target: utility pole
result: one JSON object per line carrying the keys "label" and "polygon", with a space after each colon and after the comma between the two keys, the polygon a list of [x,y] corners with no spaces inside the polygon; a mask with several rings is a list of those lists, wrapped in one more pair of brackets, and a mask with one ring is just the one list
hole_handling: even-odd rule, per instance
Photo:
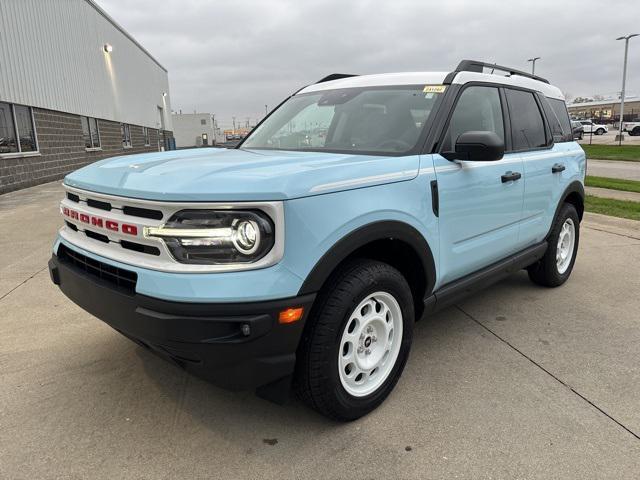
{"label": "utility pole", "polygon": [[541,59],[541,57],[535,57],[527,60],[528,62],[532,62],[532,75],[535,75],[535,64],[537,60]]}
{"label": "utility pole", "polygon": [[625,40],[624,60],[623,69],[622,87],[621,94],[620,114],[619,133],[617,138],[620,146],[623,139],[623,126],[624,104],[625,97],[626,75],[627,68],[628,50],[629,40],[634,37],[640,35],[640,34],[628,34],[630,35],[622,36],[615,39],[618,40]]}
{"label": "utility pole", "polygon": [[268,106],[269,105],[265,104],[265,116],[267,116],[268,112]]}
{"label": "utility pole", "polygon": [[234,116],[232,117],[233,121],[233,131],[235,135],[236,127],[236,122],[235,124],[236,117]]}

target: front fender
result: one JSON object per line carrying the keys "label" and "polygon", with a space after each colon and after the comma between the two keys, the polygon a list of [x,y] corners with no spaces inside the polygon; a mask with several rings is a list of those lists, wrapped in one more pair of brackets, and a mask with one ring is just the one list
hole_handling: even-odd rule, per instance
{"label": "front fender", "polygon": [[420,176],[413,180],[287,201],[285,205],[286,229],[285,261],[287,268],[304,280],[300,291],[317,291],[336,266],[356,249],[368,243],[385,238],[399,239],[412,246],[423,262],[424,270],[429,272],[429,289],[436,280],[436,266],[434,260],[438,258],[438,223],[432,212],[429,184]]}

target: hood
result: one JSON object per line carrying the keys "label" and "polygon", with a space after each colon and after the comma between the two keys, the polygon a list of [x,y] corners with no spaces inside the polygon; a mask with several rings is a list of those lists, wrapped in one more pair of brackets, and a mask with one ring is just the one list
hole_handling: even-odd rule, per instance
{"label": "hood", "polygon": [[232,149],[198,148],[194,149],[149,153],[117,157],[97,162],[69,174],[64,180],[67,185],[100,193],[144,199],[171,201],[254,201],[283,200],[411,179],[417,175],[419,166],[419,156],[390,157],[327,153]]}

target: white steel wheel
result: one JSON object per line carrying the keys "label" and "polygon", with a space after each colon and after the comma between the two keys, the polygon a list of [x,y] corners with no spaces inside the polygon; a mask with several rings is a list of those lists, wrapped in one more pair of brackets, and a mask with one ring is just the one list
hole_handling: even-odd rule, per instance
{"label": "white steel wheel", "polygon": [[399,354],[403,335],[403,322],[402,313],[398,301],[389,293],[380,291],[368,295],[352,312],[345,326],[340,343],[338,364],[340,381],[345,390],[351,395],[357,397],[362,397],[372,394],[384,383],[393,369]]}
{"label": "white steel wheel", "polygon": [[563,224],[559,233],[556,254],[556,262],[558,273],[562,275],[566,272],[572,260],[573,256],[575,241],[575,226],[573,221],[571,218],[567,218]]}

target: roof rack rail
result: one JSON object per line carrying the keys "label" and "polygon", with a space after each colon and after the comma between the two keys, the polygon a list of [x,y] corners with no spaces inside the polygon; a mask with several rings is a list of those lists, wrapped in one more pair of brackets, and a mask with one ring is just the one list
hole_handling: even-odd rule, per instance
{"label": "roof rack rail", "polygon": [[506,72],[510,75],[516,75],[529,78],[549,84],[550,83],[547,79],[519,70],[495,64],[480,61],[470,60],[462,60],[458,65],[454,71],[448,74],[443,83],[446,84],[451,84],[457,73],[465,71],[470,72],[482,73],[484,68]]}
{"label": "roof rack rail", "polygon": [[327,82],[329,81],[358,76],[357,74],[348,74],[334,73],[329,75],[328,75],[316,82],[316,84]]}

